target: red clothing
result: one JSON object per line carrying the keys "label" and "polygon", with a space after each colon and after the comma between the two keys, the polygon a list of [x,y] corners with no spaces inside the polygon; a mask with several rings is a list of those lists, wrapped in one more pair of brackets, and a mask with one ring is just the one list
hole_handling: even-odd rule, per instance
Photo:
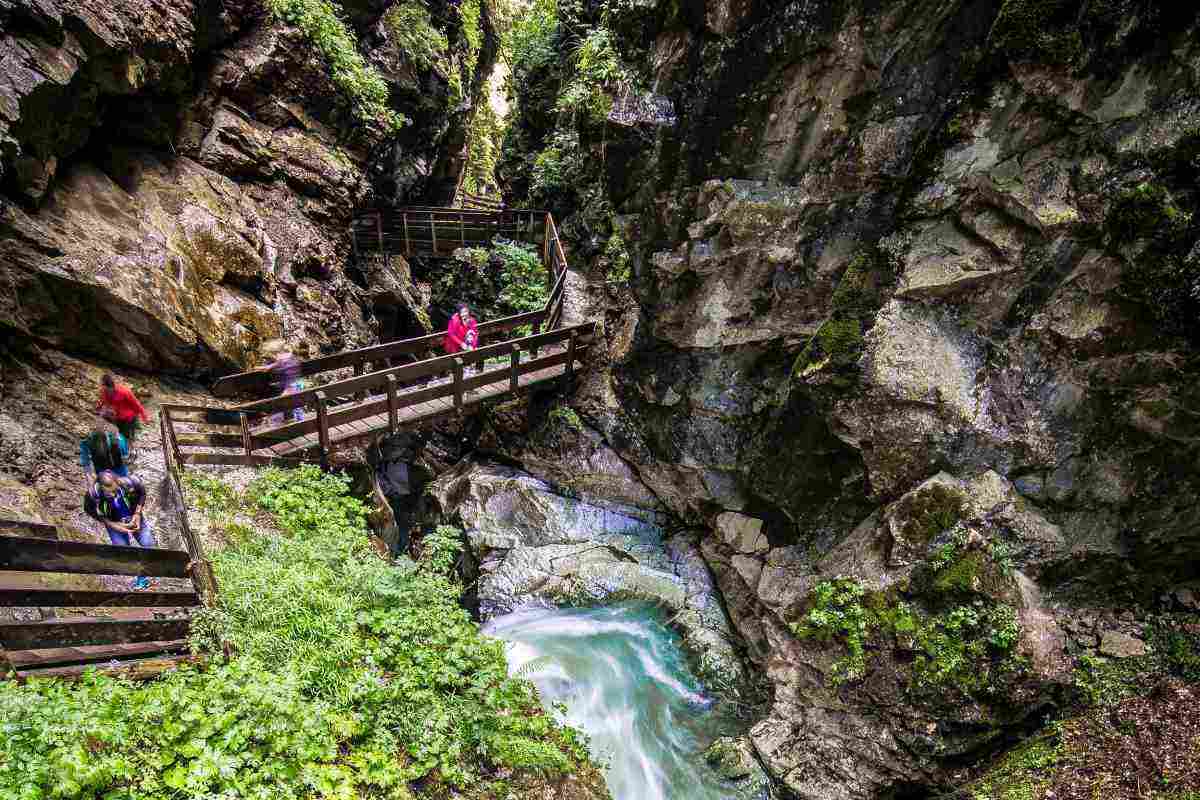
{"label": "red clothing", "polygon": [[444,341],[444,349],[449,355],[463,350],[468,333],[474,333],[474,338],[477,343],[477,324],[475,318],[468,318],[467,323],[462,322],[460,315],[456,313],[450,319]]}
{"label": "red clothing", "polygon": [[101,396],[98,410],[106,407],[112,410],[112,420],[116,422],[130,422],[139,417],[144,421],[149,421],[149,417],[144,407],[128,387],[118,383],[111,392],[105,387],[101,387]]}

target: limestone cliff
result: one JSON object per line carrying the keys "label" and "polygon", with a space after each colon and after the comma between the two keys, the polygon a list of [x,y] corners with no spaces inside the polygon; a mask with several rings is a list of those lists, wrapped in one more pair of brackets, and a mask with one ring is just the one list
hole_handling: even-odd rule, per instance
{"label": "limestone cliff", "polygon": [[[1079,657],[1144,654],[1148,619],[1191,608],[1200,542],[1200,432],[1196,417],[1200,299],[1199,52],[1195,9],[1165,3],[987,0],[756,3],[715,0],[704,5],[634,4],[572,15],[566,28],[614,50],[599,114],[562,113],[575,99],[557,92],[590,66],[561,37],[559,63],[531,76],[506,153],[509,192],[552,205],[570,239],[575,313],[606,317],[610,364],[587,376],[571,403],[614,452],[666,509],[706,531],[703,547],[752,662],[774,682],[770,708],[752,734],[757,752],[786,791],[803,798],[891,797],[959,784],[1004,738],[1070,702]],[[669,106],[671,114],[621,114],[638,92],[644,108]],[[529,460],[528,443],[513,438],[505,451]]]}
{"label": "limestone cliff", "polygon": [[462,167],[466,110],[495,53],[488,15],[465,20],[441,5],[377,2],[338,7],[348,22],[321,13],[333,6],[300,2],[127,1],[87,5],[17,0],[0,5],[0,273],[5,291],[0,304],[0,327],[6,337],[145,370],[202,378],[256,364],[262,341],[282,336],[313,355],[371,342],[375,315],[405,302],[403,266],[382,265],[368,274],[345,268],[353,244],[345,231],[355,210],[407,201],[448,202]]}

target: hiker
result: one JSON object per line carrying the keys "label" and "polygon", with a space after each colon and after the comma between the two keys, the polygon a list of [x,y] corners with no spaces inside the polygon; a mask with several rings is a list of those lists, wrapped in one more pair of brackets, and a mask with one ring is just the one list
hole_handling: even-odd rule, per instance
{"label": "hiker", "polygon": [[100,400],[96,409],[103,418],[115,424],[128,445],[134,442],[142,421],[149,422],[149,417],[145,408],[128,387],[123,384],[117,384],[112,373],[104,372],[101,378]]}
{"label": "hiker", "polygon": [[[103,524],[108,534],[112,545],[131,547],[131,536],[142,548],[154,548],[155,542],[149,524],[143,513],[146,497],[146,493],[142,482],[136,476],[120,477],[106,470],[98,473],[97,478],[84,497],[84,513]],[[145,590],[153,587],[157,581],[151,582],[147,577],[138,575],[134,578],[131,585],[134,590]]]}
{"label": "hiker", "polygon": [[155,543],[149,524],[142,513],[147,496],[141,480],[133,476],[121,477],[108,470],[100,471],[84,499],[84,512],[104,525],[113,545],[131,546],[131,535],[142,548],[153,548]]}
{"label": "hiker", "polygon": [[476,349],[478,338],[477,321],[471,316],[469,306],[465,304],[461,304],[454,315],[450,318],[444,342],[444,347],[447,354],[453,354],[466,350]]}
{"label": "hiker", "polygon": [[[476,320],[470,315],[470,310],[468,304],[461,304],[448,323],[447,333],[444,341],[446,352],[450,354],[473,351],[478,347],[478,333]],[[470,377],[473,373],[471,364],[475,362],[468,362],[464,370],[464,377]]]}
{"label": "hiker", "polygon": [[[279,395],[288,395],[302,391],[304,387],[301,377],[301,362],[282,341],[276,340],[268,344],[268,351],[273,353],[272,361],[264,368],[271,372],[272,389]],[[303,410],[298,407],[271,415],[270,422],[280,426],[285,421],[302,421],[304,417]]]}
{"label": "hiker", "polygon": [[112,423],[99,417],[95,421],[89,434],[80,441],[80,461],[89,489],[93,484],[96,476],[105,471],[109,471],[120,477],[128,477],[128,444],[124,436],[118,431],[114,429]]}

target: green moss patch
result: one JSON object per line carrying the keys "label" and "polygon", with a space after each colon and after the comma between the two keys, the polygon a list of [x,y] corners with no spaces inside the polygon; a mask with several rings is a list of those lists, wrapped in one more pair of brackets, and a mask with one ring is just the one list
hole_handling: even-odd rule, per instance
{"label": "green moss patch", "polygon": [[1006,604],[980,600],[928,610],[914,598],[905,599],[895,594],[868,591],[857,581],[846,577],[818,583],[805,604],[807,611],[791,628],[796,637],[844,645],[847,654],[834,663],[831,680],[835,686],[864,679],[871,662],[871,654],[889,651],[907,652],[912,658],[893,663],[905,676],[908,692],[915,697],[950,689],[983,699],[996,694],[999,688],[1023,673],[1025,662],[1015,653],[1019,632],[1014,608]]}

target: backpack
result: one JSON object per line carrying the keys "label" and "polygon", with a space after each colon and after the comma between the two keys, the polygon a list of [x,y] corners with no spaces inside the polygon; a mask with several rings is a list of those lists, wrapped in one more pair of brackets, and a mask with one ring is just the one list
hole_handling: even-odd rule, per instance
{"label": "backpack", "polygon": [[93,432],[87,440],[92,457],[92,462],[96,472],[118,469],[126,465],[118,443],[111,433],[98,434]]}

